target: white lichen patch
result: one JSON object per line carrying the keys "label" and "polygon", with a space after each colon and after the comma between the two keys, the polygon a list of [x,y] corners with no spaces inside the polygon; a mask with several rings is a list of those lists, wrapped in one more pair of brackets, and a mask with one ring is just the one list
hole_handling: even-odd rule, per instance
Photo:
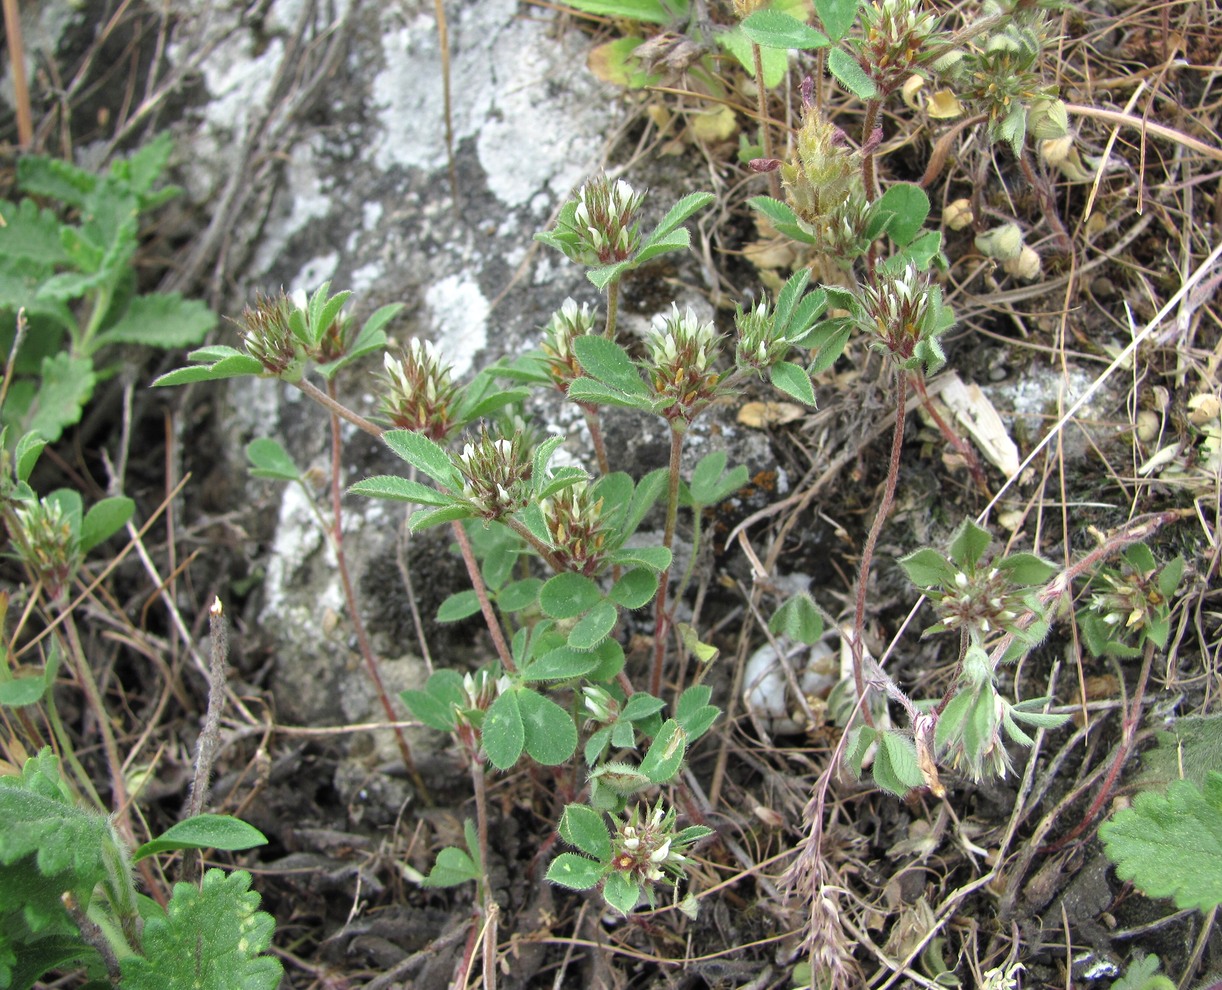
{"label": "white lichen patch", "polygon": [[425,293],[425,302],[430,312],[434,340],[447,361],[451,363],[454,377],[461,377],[471,371],[475,356],[487,345],[487,320],[491,307],[476,282],[460,275],[450,275],[434,283]]}
{"label": "white lichen patch", "polygon": [[[487,0],[458,9],[451,23],[451,120],[455,144],[474,137],[489,188],[506,207],[538,206],[536,213],[550,208],[555,198],[566,194],[592,170],[611,117],[611,97],[585,71],[578,40],[549,38],[547,24],[521,17],[514,0]],[[373,83],[373,101],[379,108],[381,136],[373,156],[377,168],[412,167],[440,174],[447,166],[442,89],[442,68],[435,21],[431,11],[400,25],[387,24],[382,33],[384,67]],[[563,100],[553,96],[556,86],[571,91]]]}

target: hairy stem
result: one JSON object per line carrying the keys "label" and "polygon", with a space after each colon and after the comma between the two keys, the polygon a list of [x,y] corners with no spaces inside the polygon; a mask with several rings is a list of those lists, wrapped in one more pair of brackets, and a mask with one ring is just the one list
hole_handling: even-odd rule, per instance
{"label": "hairy stem", "polygon": [[567,569],[559,556],[533,533],[517,518],[510,516],[506,516],[499,520],[527,542],[532,548],[556,573]]}
{"label": "hairy stem", "polygon": [[610,340],[614,340],[616,335],[617,320],[619,299],[620,278],[617,277],[607,284],[608,297],[606,322],[604,327],[603,336]]}
{"label": "hairy stem", "polygon": [[301,380],[293,383],[303,393],[330,411],[333,415],[343,419],[375,438],[381,438],[384,432],[382,428],[362,417],[338,401],[333,395],[328,393],[334,390],[329,386],[328,392],[324,392],[303,377]]}
{"label": "hairy stem", "polygon": [[875,157],[873,136],[882,104],[882,99],[874,98],[867,102],[863,125],[861,142],[863,150],[862,159],[862,172],[864,191],[867,202],[872,202],[875,197]]}
{"label": "hairy stem", "polygon": [[[757,94],[757,108],[764,158],[775,159],[775,155],[772,131],[769,122],[767,94],[764,79],[761,48],[758,43],[752,42],[752,53]],[[779,174],[775,171],[768,173],[769,192],[773,199],[781,199],[782,194]]]}
{"label": "hairy stem", "polygon": [[405,767],[420,795],[428,802],[428,791],[416,767],[403,730],[396,724],[398,718],[381,676],[379,664],[368,637],[346,561],[342,524],[342,442],[339,410],[345,408],[334,398],[334,383],[328,380],[328,393],[318,392],[329,400],[325,404],[331,413],[331,484],[332,524],[329,534],[335,556],[347,607],[360,652],[388,722],[392,724],[397,745]]}
{"label": "hairy stem", "polygon": [[[850,646],[852,654],[854,680],[859,699],[864,700],[864,628],[865,606],[871,563],[877,541],[890,510],[897,485],[906,413],[906,374],[901,370],[896,372],[896,418],[887,476],[882,500],[876,512],[862,552],[857,585],[854,618],[854,631]],[[861,703],[861,713],[867,725],[873,725],[868,703]]]}
{"label": "hairy stem", "polygon": [[598,411],[596,406],[583,403],[579,403],[590,433],[600,474],[605,477],[611,473],[604,437],[601,428],[601,423]]}
{"label": "hairy stem", "polygon": [[[228,632],[221,601],[217,596],[209,610],[210,643],[208,703],[203,727],[198,740],[196,760],[188,798],[187,816],[192,817],[201,814],[206,803],[220,732],[220,721],[224,706],[226,679],[225,669],[228,657]],[[202,852],[196,848],[185,851],[182,863],[182,880],[189,883],[198,883],[202,876]]]}
{"label": "hairy stem", "polygon": [[[660,697],[662,672],[668,626],[666,612],[667,595],[670,573],[669,565],[660,576],[659,585],[655,606],[654,653],[649,692],[656,697]],[[669,469],[669,480],[663,546],[668,550],[672,549],[677,519],[681,456],[683,437],[683,431],[672,423]]]}
{"label": "hairy stem", "polygon": [[451,526],[467,569],[468,575],[477,596],[483,616],[492,638],[503,668],[508,674],[517,672],[509,647],[488,595],[471,543],[460,521],[453,521]]}

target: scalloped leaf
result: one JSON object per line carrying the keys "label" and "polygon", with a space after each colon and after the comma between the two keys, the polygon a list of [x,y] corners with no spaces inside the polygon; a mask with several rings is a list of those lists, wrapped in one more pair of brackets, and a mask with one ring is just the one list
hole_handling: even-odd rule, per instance
{"label": "scalloped leaf", "polygon": [[1171,782],[1165,795],[1147,791],[1137,794],[1131,807],[1120,811],[1098,830],[1108,856],[1115,864],[1118,876],[1131,881],[1149,897],[1172,897],[1178,909],[1210,910],[1222,904],[1222,773],[1213,770],[1207,777],[1203,791],[1187,779]]}

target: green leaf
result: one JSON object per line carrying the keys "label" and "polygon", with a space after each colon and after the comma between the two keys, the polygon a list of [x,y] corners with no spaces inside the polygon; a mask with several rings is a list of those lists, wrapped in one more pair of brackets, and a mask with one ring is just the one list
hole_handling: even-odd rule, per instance
{"label": "green leaf", "polygon": [[637,89],[658,84],[663,79],[660,74],[648,72],[643,67],[641,60],[635,53],[645,40],[637,35],[628,35],[594,46],[587,58],[587,67],[601,80],[631,89]]}
{"label": "green leaf", "polygon": [[922,589],[930,589],[951,581],[954,576],[954,569],[946,557],[934,549],[927,547],[918,550],[902,558],[898,562],[914,585]]}
{"label": "green leaf", "polygon": [[568,645],[563,645],[545,653],[522,670],[522,676],[525,681],[532,682],[555,680],[566,680],[587,675],[599,665],[601,658],[594,651],[578,649]]}
{"label": "green leaf", "polygon": [[547,616],[558,619],[573,618],[586,612],[603,599],[602,593],[595,582],[590,578],[571,572],[566,572],[556,575],[544,583],[539,594],[540,607]]}
{"label": "green leaf", "polygon": [[755,11],[742,21],[741,28],[750,40],[760,45],[776,49],[809,49],[825,47],[831,43],[826,35],[793,17],[780,11],[764,9]]}
{"label": "green leaf", "polygon": [[591,378],[581,377],[570,383],[567,396],[574,401],[590,405],[605,405],[651,412],[654,408],[654,401],[652,397],[633,396]]}
{"label": "green leaf", "polygon": [[912,740],[894,731],[880,733],[872,773],[875,782],[883,789],[897,796],[904,796],[909,790],[922,785],[925,781],[918,764],[915,746]]}
{"label": "green leaf", "polygon": [[670,566],[672,558],[671,551],[663,547],[636,547],[632,548],[621,548],[608,555],[608,561],[613,564],[618,564],[624,566],[642,566],[658,572],[664,571]]}
{"label": "green leaf", "polygon": [[203,878],[202,889],[187,883],[176,884],[167,910],[146,918],[143,933],[144,956],[134,954],[121,960],[123,990],[167,990],[171,988],[201,987],[207,990],[275,990],[284,974],[279,960],[262,954],[270,945],[276,922],[271,916],[258,910],[260,895],[250,891],[251,875],[244,871],[235,871],[227,877],[220,869],[209,869]]}
{"label": "green leaf", "polygon": [[800,219],[793,209],[786,204],[771,197],[760,195],[748,199],[748,205],[764,215],[775,226],[796,226],[800,224]]}
{"label": "green leaf", "polygon": [[603,894],[606,903],[625,916],[629,914],[634,910],[640,895],[639,885],[625,874],[617,872],[608,874],[604,883]]}
{"label": "green leaf", "polygon": [[[671,242],[667,240],[672,234],[677,232],[680,225],[698,211],[714,201],[716,196],[707,192],[696,192],[684,196],[673,206],[655,228],[645,239],[642,244],[642,253],[649,247],[665,243],[680,247],[678,241]],[[682,246],[687,246],[688,240],[684,237]]]}
{"label": "green leaf", "polygon": [[810,375],[798,365],[787,361],[779,361],[768,370],[772,384],[779,390],[805,404],[812,407],[817,405]]}
{"label": "green leaf", "polygon": [[890,214],[890,218],[886,225],[886,229],[893,242],[902,247],[910,243],[922,227],[930,211],[930,201],[925,192],[915,184],[902,182],[890,186],[874,205],[873,210],[883,214]]}
{"label": "green leaf", "polygon": [[251,475],[260,478],[293,482],[301,479],[301,473],[292,458],[277,439],[263,437],[251,441],[246,447],[247,458],[252,466]]}
{"label": "green leaf", "polygon": [[348,491],[353,494],[383,499],[443,507],[454,507],[462,510],[460,514],[450,518],[462,518],[470,514],[462,503],[454,497],[429,486],[400,477],[383,475],[365,479],[349,487]]}
{"label": "green leaf", "polygon": [[660,0],[566,0],[566,5],[580,11],[600,16],[664,25],[675,23],[686,14],[687,3],[668,4]]}
{"label": "green leaf", "polygon": [[744,466],[740,465],[727,472],[725,468],[727,458],[724,451],[714,451],[701,459],[693,471],[689,484],[690,501],[696,505],[704,506],[715,505],[725,500],[747,484],[749,478],[747,470]]}
{"label": "green leaf", "polygon": [[635,259],[590,269],[587,273],[587,277],[592,284],[601,291],[606,289],[608,285],[621,278],[623,274],[635,267]]}
{"label": "green leaf", "polygon": [[577,650],[592,650],[608,638],[618,620],[618,610],[611,601],[601,600],[592,607],[571,629],[568,636],[568,645]]}
{"label": "green leaf", "polygon": [[429,677],[424,690],[404,690],[399,695],[414,716],[427,726],[442,731],[451,731],[455,725],[455,708],[463,705],[465,698],[462,676],[456,671],[445,669],[436,671]]}
{"label": "green leaf", "polygon": [[823,322],[802,341],[802,345],[815,351],[815,357],[810,366],[809,374],[817,375],[831,368],[843,353],[852,331],[852,324],[849,320],[834,319]]}
{"label": "green leaf", "polygon": [[[756,78],[755,63],[752,42],[740,24],[728,30],[721,31],[716,34],[716,41],[735,58],[752,79]],[[788,69],[788,51],[769,47],[759,47],[760,59],[763,72],[763,84],[766,89],[775,89],[781,84]],[[757,153],[749,155],[747,160],[762,155],[762,147]]]}
{"label": "green leaf", "polygon": [[[261,363],[255,358],[227,347],[233,353],[206,365],[197,365],[177,369],[159,377],[151,384],[155,387],[166,387],[245,376],[257,376],[262,374],[263,370]],[[193,358],[204,351],[213,350],[207,348],[187,356]]]}
{"label": "green leaf", "polygon": [[675,719],[686,734],[688,746],[704,734],[721,714],[720,709],[708,703],[712,691],[705,685],[696,685],[685,690],[676,704]]}
{"label": "green leaf", "polygon": [[460,621],[478,613],[481,607],[478,597],[475,591],[470,588],[450,595],[444,600],[438,608],[436,616],[437,621],[444,624]]}
{"label": "green leaf", "polygon": [[670,781],[678,772],[685,756],[687,735],[676,719],[666,721],[654,739],[640,766],[640,772],[655,784]]}
{"label": "green leaf", "polygon": [[184,820],[172,826],[156,838],[140,846],[133,855],[134,862],[162,852],[186,849],[215,849],[229,851],[238,851],[265,845],[269,842],[263,833],[248,823],[232,816],[213,814],[200,814]]}
{"label": "green leaf", "polygon": [[518,693],[521,716],[525,732],[525,749],[534,760],[543,766],[557,766],[569,760],[577,750],[578,735],[572,716],[558,704],[530,689],[520,689]]}
{"label": "green leaf", "polygon": [[135,344],[166,349],[197,345],[217,324],[216,315],[204,304],[197,300],[184,300],[179,293],[150,293],[132,298],[120,319],[96,337],[95,346],[123,343]]}
{"label": "green leaf", "polygon": [[965,519],[956,530],[949,547],[950,558],[960,569],[967,570],[974,569],[992,541],[991,534],[970,519]]}
{"label": "green leaf", "polygon": [[36,703],[41,700],[47,689],[48,682],[44,674],[27,676],[19,676],[4,680],[0,680],[0,705],[12,708],[24,707]]}
{"label": "green leaf", "polygon": [[514,690],[507,690],[494,701],[485,714],[482,729],[483,746],[490,762],[498,769],[506,770],[515,765],[525,747],[525,729],[519,705],[518,692]]}
{"label": "green leaf", "polygon": [[409,528],[412,533],[434,526],[450,522],[472,518],[476,515],[470,507],[462,503],[457,503],[426,512],[420,512],[412,514],[409,520]]}
{"label": "green leaf", "polygon": [[[625,540],[636,532],[645,516],[667,488],[668,480],[668,471],[664,468],[659,468],[645,475],[631,490],[631,497],[618,502],[608,502],[613,513],[621,505],[626,505],[623,517],[617,524],[621,540]],[[604,490],[600,485],[598,492],[599,496],[612,496],[613,492]],[[668,560],[664,566],[655,569],[661,570],[670,565]]]}
{"label": "green leaf", "polygon": [[434,865],[427,876],[421,882],[421,886],[429,888],[444,888],[458,886],[464,883],[481,880],[481,874],[475,862],[468,853],[456,847],[446,847],[439,851]]}
{"label": "green leaf", "polygon": [[822,638],[824,630],[824,622],[809,594],[801,593],[787,600],[773,615],[769,622],[769,630],[776,636],[785,636],[792,640],[811,646]]}
{"label": "green leaf", "polygon": [[584,371],[591,377],[631,397],[651,399],[651,394],[638,369],[624,349],[617,344],[598,335],[582,335],[573,340],[574,352]]}
{"label": "green leaf", "polygon": [[623,648],[615,638],[608,638],[601,643],[592,651],[599,661],[597,666],[587,674],[591,681],[598,683],[610,682],[624,669],[625,659]]}
{"label": "green leaf", "polygon": [[636,692],[625,701],[619,716],[622,721],[637,721],[648,717],[662,710],[665,706],[664,701],[644,692]]}
{"label": "green leaf", "polygon": [[382,438],[387,445],[396,455],[439,484],[452,489],[461,488],[456,471],[448,453],[441,446],[422,434],[407,430],[393,430],[385,432]]}
{"label": "green leaf", "polygon": [[546,874],[546,879],[561,886],[574,890],[586,890],[595,887],[603,877],[606,867],[601,863],[576,854],[565,852],[560,854],[551,863]]}
{"label": "green leaf", "polygon": [[65,427],[75,424],[79,421],[83,407],[90,400],[96,380],[92,362],[89,358],[75,357],[66,352],[42,359],[39,387],[24,424],[25,429],[36,433],[48,442],[53,443],[59,439]]}
{"label": "green leaf", "polygon": [[640,609],[652,601],[658,590],[659,582],[657,573],[647,568],[633,568],[622,575],[609,591],[609,599],[627,609]]}
{"label": "green leaf", "polygon": [[23,199],[18,206],[0,200],[0,216],[5,221],[0,227],[0,253],[7,258],[24,258],[48,267],[67,264],[69,260],[60,236],[60,222],[51,209],[40,209],[32,199]]}
{"label": "green leaf", "polygon": [[857,17],[860,0],[815,0],[815,7],[824,28],[832,42],[837,42],[844,38],[852,27]]}
{"label": "green leaf", "polygon": [[104,498],[89,509],[81,523],[79,541],[80,551],[85,554],[115,534],[131,519],[135,509],[135,502],[129,498],[121,496]]}
{"label": "green leaf", "polygon": [[830,72],[847,89],[860,99],[869,100],[877,97],[877,87],[854,57],[840,48],[832,48],[828,54],[827,64]]}
{"label": "green leaf", "polygon": [[560,835],[567,842],[600,862],[606,862],[611,859],[612,851],[610,836],[603,815],[586,805],[578,804],[568,804],[563,812],[558,829]]}
{"label": "green leaf", "polygon": [[587,765],[592,766],[600,760],[610,744],[613,731],[612,726],[607,726],[594,732],[587,741],[584,750],[584,758]]}
{"label": "green leaf", "polygon": [[35,433],[26,433],[19,440],[14,451],[14,473],[17,480],[23,483],[28,482],[31,473],[48,441]]}
{"label": "green leaf", "polygon": [[1025,552],[1019,552],[1008,555],[1000,560],[995,561],[994,566],[1007,575],[1013,583],[1019,585],[1042,586],[1060,571],[1056,565],[1033,554]]}
{"label": "green leaf", "polygon": [[501,588],[496,597],[496,603],[499,609],[506,613],[511,613],[522,610],[531,606],[537,601],[543,582],[540,578],[527,578],[512,582]]}
{"label": "green leaf", "polygon": [[1207,777],[1203,791],[1187,780],[1172,781],[1165,795],[1147,791],[1137,794],[1131,807],[1120,811],[1098,830],[1108,856],[1116,865],[1118,877],[1131,881],[1149,897],[1172,897],[1178,909],[1212,910],[1222,904],[1222,773],[1213,770]]}

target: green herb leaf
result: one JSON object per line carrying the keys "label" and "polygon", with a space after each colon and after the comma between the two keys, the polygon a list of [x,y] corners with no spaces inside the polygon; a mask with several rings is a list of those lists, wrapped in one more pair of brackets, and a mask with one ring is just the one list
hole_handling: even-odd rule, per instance
{"label": "green herb leaf", "polygon": [[833,47],[828,54],[827,64],[830,72],[847,89],[860,99],[869,100],[877,97],[877,87],[854,57],[842,49]]}
{"label": "green herb leaf", "polygon": [[659,582],[657,573],[647,568],[633,568],[622,575],[609,591],[609,599],[627,609],[640,609],[652,601],[658,590]]}
{"label": "green herb leaf", "polygon": [[460,514],[450,518],[462,518],[471,513],[455,497],[423,484],[396,476],[383,475],[365,479],[350,486],[348,491],[353,494],[376,498],[443,507],[454,507],[460,509]]}
{"label": "green herb leaf", "polygon": [[573,627],[568,634],[568,645],[577,650],[592,650],[608,638],[618,620],[618,610],[612,602],[600,599]]}
{"label": "green herb leaf", "polygon": [[1203,791],[1189,780],[1172,781],[1164,795],[1148,791],[1137,794],[1131,807],[1120,811],[1098,830],[1108,856],[1116,865],[1118,877],[1131,881],[1149,897],[1172,897],[1178,909],[1196,909],[1207,912],[1222,904],[1222,773],[1213,770],[1207,777]]}
{"label": "green herb leaf", "polygon": [[574,338],[573,345],[574,352],[582,367],[589,376],[629,396],[649,399],[651,394],[638,369],[625,350],[616,343],[596,335],[585,335]]}
{"label": "green herb leaf", "polygon": [[925,192],[917,185],[910,183],[896,183],[888,188],[872,207],[874,212],[890,216],[884,227],[892,240],[900,247],[908,245],[914,238],[924,223],[930,211],[930,201]]}
{"label": "green herb leaf", "polygon": [[564,763],[577,751],[578,735],[572,716],[558,704],[530,689],[520,689],[518,693],[521,716],[524,726],[526,752],[538,763],[545,766],[554,766]]}
{"label": "green herb leaf", "polygon": [[586,805],[578,804],[570,804],[565,808],[560,821],[558,831],[563,839],[583,852],[602,862],[610,861],[612,853],[611,839],[603,815]]}
{"label": "green herb leaf", "polygon": [[265,845],[269,842],[263,833],[248,823],[232,816],[213,814],[201,814],[186,819],[172,826],[156,838],[140,846],[133,855],[133,861],[137,862],[152,855],[167,851],[187,849],[216,849],[228,851],[238,851]]}
{"label": "green herb leaf", "polygon": [[136,504],[128,497],[116,496],[103,499],[90,508],[81,522],[79,544],[82,553],[87,553],[119,531],[132,518]]}
{"label": "green herb leaf", "polygon": [[990,533],[970,519],[965,519],[957,529],[948,548],[951,560],[960,568],[965,570],[974,569],[992,541]]}
{"label": "green herb leaf", "polygon": [[604,883],[603,894],[606,903],[625,916],[633,912],[640,895],[640,889],[638,883],[622,873],[614,872],[608,874]]}
{"label": "green herb leaf", "polygon": [[671,551],[663,547],[638,547],[634,548],[622,548],[608,555],[608,561],[613,564],[617,564],[625,566],[641,566],[660,572],[665,570],[670,566],[672,558]]}
{"label": "green herb leaf", "polygon": [[481,874],[473,859],[467,852],[455,847],[446,847],[439,851],[433,867],[421,883],[421,886],[432,888],[444,888],[456,886],[472,881],[479,881]]}
{"label": "green herb leaf", "polygon": [[934,549],[925,547],[901,558],[898,562],[914,585],[922,589],[930,589],[950,581],[954,575],[954,569],[946,557]]}
{"label": "green herb leaf", "polygon": [[186,300],[178,293],[150,293],[132,298],[120,319],[96,337],[95,347],[119,343],[136,344],[167,349],[197,345],[217,324],[216,315],[199,300]]}
{"label": "green herb leaf", "polygon": [[450,623],[460,621],[478,613],[481,607],[478,597],[475,591],[471,589],[466,589],[449,595],[439,606],[436,615],[436,620],[440,623]]}
{"label": "green herb leaf", "polygon": [[830,40],[826,35],[793,17],[780,11],[764,9],[755,11],[742,21],[741,27],[747,37],[759,45],[781,50],[794,49],[804,50],[829,46]]}
{"label": "green herb leaf", "polygon": [[121,961],[122,984],[126,990],[159,990],[180,986],[225,987],[234,990],[275,990],[284,974],[278,959],[261,954],[270,946],[275,924],[273,917],[258,910],[260,895],[249,890],[251,875],[239,870],[227,876],[220,869],[209,869],[200,888],[188,883],[175,884],[172,898],[164,914],[158,909],[145,919],[143,934],[144,955],[130,955]]}
{"label": "green herb leaf", "polygon": [[798,365],[787,361],[779,361],[769,369],[770,380],[777,389],[805,404],[812,407],[817,405],[810,375]]}
{"label": "green herb leaf", "polygon": [[776,636],[784,636],[809,646],[819,641],[822,637],[824,630],[824,622],[811,597],[805,593],[800,593],[787,600],[773,615],[769,622],[769,630]]}
{"label": "green herb leaf", "polygon": [[501,694],[491,705],[485,714],[482,730],[483,745],[490,762],[499,770],[509,770],[517,761],[525,747],[525,728],[516,690],[508,690]]}
{"label": "green herb leaf", "polygon": [[297,466],[279,441],[268,437],[253,439],[246,447],[246,456],[252,467],[251,473],[253,477],[294,482],[300,480],[301,474]]}
{"label": "green herb leaf", "polygon": [[392,430],[384,433],[382,439],[395,454],[439,484],[452,489],[462,488],[449,454],[441,446],[422,434],[407,430]]}
{"label": "green herb leaf", "polygon": [[546,879],[561,886],[574,890],[586,890],[597,886],[606,871],[606,867],[601,863],[576,854],[565,852],[560,854],[551,863],[546,874]]}
{"label": "green herb leaf", "polygon": [[546,581],[540,590],[539,598],[542,611],[550,617],[558,619],[573,618],[586,612],[604,598],[597,584],[590,578],[571,572],[558,574]]}
{"label": "green herb leaf", "polygon": [[824,28],[832,42],[838,42],[848,34],[857,17],[860,0],[815,0],[815,7]]}
{"label": "green herb leaf", "polygon": [[653,783],[663,783],[672,779],[678,772],[685,756],[687,735],[676,720],[672,719],[665,722],[655,738],[641,763],[640,770]]}

